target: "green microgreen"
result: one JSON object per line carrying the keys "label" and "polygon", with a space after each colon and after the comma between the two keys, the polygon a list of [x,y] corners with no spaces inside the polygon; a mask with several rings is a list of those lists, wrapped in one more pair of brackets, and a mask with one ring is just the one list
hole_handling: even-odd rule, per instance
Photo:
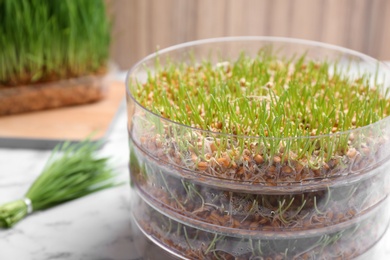
{"label": "green microgreen", "polygon": [[23,0],[19,1],[9,0],[2,0],[0,6],[0,85],[17,85],[40,81],[47,81],[97,73],[106,67],[109,53],[110,37],[110,23],[106,11],[104,0],[80,0],[76,1],[70,0]]}
{"label": "green microgreen", "polygon": [[[349,136],[337,133],[369,125],[390,115],[390,105],[388,92],[383,84],[367,72],[356,74],[359,68],[353,65],[342,66],[336,62],[318,61],[308,58],[306,54],[289,59],[278,57],[261,49],[255,58],[242,52],[237,60],[225,60],[215,64],[207,59],[197,63],[193,60],[189,63],[176,63],[169,59],[165,67],[158,63],[154,72],[148,71],[147,82],[138,82],[136,86],[132,86],[134,96],[142,105],[161,116],[182,124],[221,134],[217,137],[220,144],[226,144],[227,135],[236,135],[236,146],[241,153],[249,146],[248,137],[253,137],[263,141],[264,158],[271,160],[278,153],[281,147],[289,153],[293,152],[297,158],[306,158],[311,167],[318,168],[336,152],[346,152]],[[320,140],[309,139],[307,136],[325,136]],[[297,138],[293,140],[280,141],[284,138]],[[223,151],[219,146],[217,152],[219,156]],[[312,156],[319,149],[316,159]]]}
{"label": "green microgreen", "polygon": [[[98,157],[96,154],[102,144],[93,142],[88,139],[80,143],[74,144],[66,142],[57,146],[53,151],[42,172],[29,189],[24,197],[31,201],[32,210],[35,211],[46,209],[87,195],[104,189],[116,186],[120,184],[116,179],[116,175],[114,170],[110,164],[108,157]],[[25,217],[28,213],[28,206],[23,199],[20,199],[0,206],[0,228],[9,228]]]}

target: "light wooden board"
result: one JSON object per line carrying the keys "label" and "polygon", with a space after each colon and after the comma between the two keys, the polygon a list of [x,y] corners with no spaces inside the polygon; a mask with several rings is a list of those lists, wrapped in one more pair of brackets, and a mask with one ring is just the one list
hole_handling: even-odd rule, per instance
{"label": "light wooden board", "polygon": [[82,105],[29,113],[0,117],[0,147],[17,148],[51,149],[59,142],[67,140],[74,142],[80,141],[94,133],[92,140],[101,140],[108,132],[118,110],[124,107],[125,88],[123,82],[114,82],[108,89],[107,96],[102,100],[94,103]]}

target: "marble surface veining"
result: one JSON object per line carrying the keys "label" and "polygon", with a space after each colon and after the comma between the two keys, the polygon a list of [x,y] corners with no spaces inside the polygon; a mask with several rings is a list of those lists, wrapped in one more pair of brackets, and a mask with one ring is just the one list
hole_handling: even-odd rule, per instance
{"label": "marble surface veining", "polygon": [[[115,121],[107,143],[100,152],[103,155],[110,155],[126,183],[125,185],[95,193],[77,200],[66,203],[50,209],[32,214],[8,230],[0,230],[0,260],[52,260],[56,259],[97,260],[129,260],[142,259],[137,251],[133,242],[140,237],[132,236],[129,205],[130,195],[128,183],[128,171],[127,167],[128,153],[126,123],[127,125],[126,112],[123,105]],[[41,171],[51,151],[26,150],[22,149],[0,149],[0,204],[19,198],[24,194]],[[366,253],[364,259],[372,259],[385,260],[390,259],[390,232],[388,231],[380,242],[374,249]]]}
{"label": "marble surface veining", "polygon": [[[0,230],[0,260],[5,260],[84,259],[139,259],[134,250],[132,231],[130,226],[128,172],[127,165],[128,155],[126,121],[126,112],[123,104],[114,123],[112,130],[107,138],[108,142],[99,153],[103,155],[109,155],[126,184],[115,188],[107,189],[44,211],[34,213],[23,220],[10,229],[6,230]],[[0,149],[0,204],[22,197],[35,179],[40,173],[51,151],[12,149]]]}

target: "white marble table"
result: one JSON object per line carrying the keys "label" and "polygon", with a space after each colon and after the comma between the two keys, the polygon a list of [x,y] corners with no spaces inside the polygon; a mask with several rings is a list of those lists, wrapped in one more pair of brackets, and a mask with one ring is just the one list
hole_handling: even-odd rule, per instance
{"label": "white marble table", "polygon": [[[142,259],[132,242],[140,237],[133,237],[130,222],[130,213],[129,206],[130,194],[128,184],[119,187],[99,192],[45,211],[34,213],[9,230],[0,230],[0,260],[49,260],[53,259],[90,260],[129,260]],[[11,200],[20,198],[39,174],[51,151],[12,149],[0,149],[0,204]],[[126,110],[122,107],[108,137],[108,142],[100,153],[112,156],[122,177],[128,182],[128,172],[127,165],[128,155],[126,121]],[[390,230],[374,249],[366,253],[364,259],[372,259],[385,260],[390,259]]]}
{"label": "white marble table", "polygon": [[[136,259],[140,257],[134,254],[133,238],[130,226],[129,203],[129,185],[125,185],[99,192],[45,211],[34,213],[9,230],[0,230],[0,260],[17,260],[72,259]],[[39,174],[51,151],[13,149],[0,149],[0,204],[11,200],[20,198]],[[128,154],[126,124],[126,112],[123,105],[114,123],[112,131],[109,135],[107,144],[100,150],[101,154],[111,156],[121,175],[128,182],[128,171],[127,166]]]}

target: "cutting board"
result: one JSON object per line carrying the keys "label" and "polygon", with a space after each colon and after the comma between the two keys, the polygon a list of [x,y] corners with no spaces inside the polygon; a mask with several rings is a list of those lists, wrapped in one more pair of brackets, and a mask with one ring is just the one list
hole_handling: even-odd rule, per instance
{"label": "cutting board", "polygon": [[102,140],[107,134],[119,110],[125,108],[125,90],[124,83],[115,81],[108,88],[107,96],[103,99],[94,103],[82,105],[28,113],[0,117],[0,148],[17,148],[40,149],[51,149],[57,144],[66,140],[73,142],[78,142],[94,134],[91,139],[94,141]]}

